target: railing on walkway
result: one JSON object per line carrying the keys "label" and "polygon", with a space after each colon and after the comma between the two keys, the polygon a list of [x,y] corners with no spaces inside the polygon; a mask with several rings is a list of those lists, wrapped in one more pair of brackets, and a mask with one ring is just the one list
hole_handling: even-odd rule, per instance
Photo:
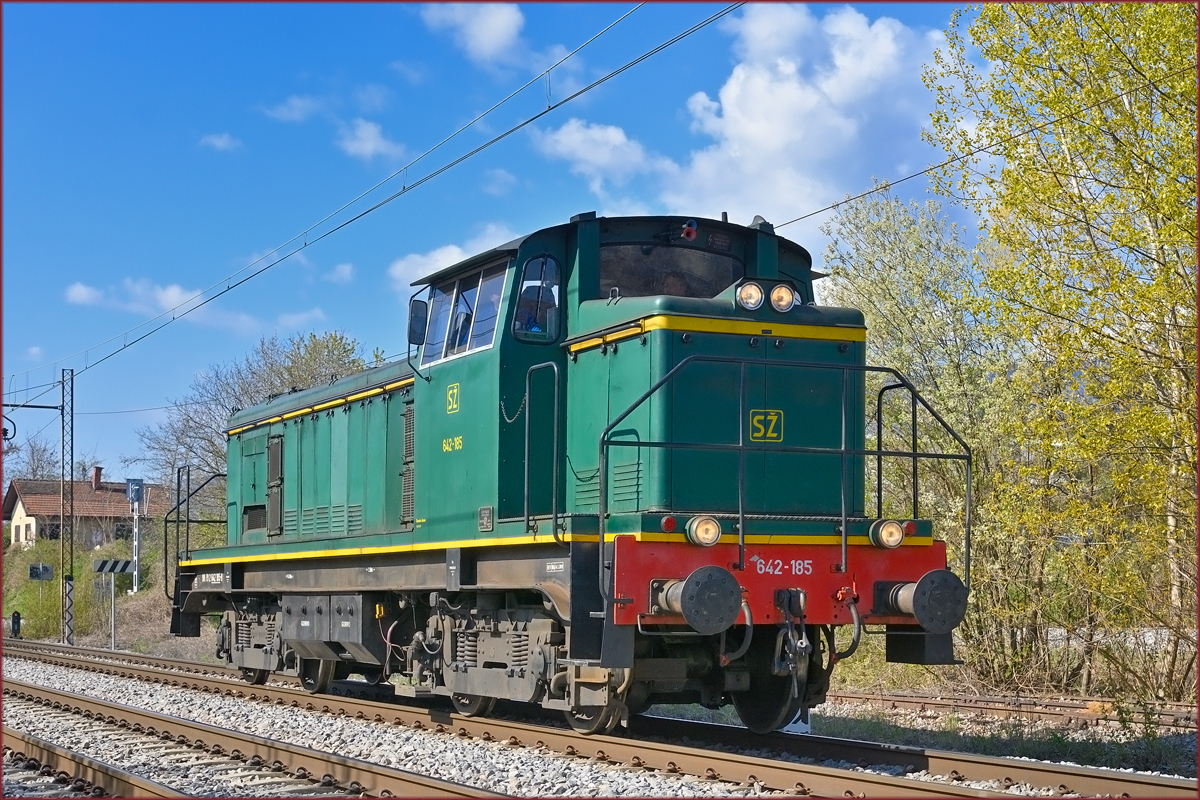
{"label": "railing on walkway", "polygon": [[[684,358],[614,419],[601,433],[599,441],[599,541],[604,544],[608,509],[608,451],[609,447],[659,448],[673,450],[737,451],[738,455],[738,533],[739,551],[738,570],[745,569],[745,536],[746,452],[827,454],[841,456],[840,511],[841,560],[837,571],[846,572],[848,556],[848,505],[851,488],[847,460],[854,456],[876,457],[877,515],[881,518],[883,505],[882,478],[884,457],[911,458],[913,466],[912,510],[915,519],[918,511],[918,491],[917,466],[920,459],[960,460],[965,462],[964,557],[964,584],[970,588],[971,490],[971,448],[930,405],[904,376],[893,368],[864,365],[838,365],[826,363],[783,360],[753,360],[735,357],[696,354]],[[738,442],[725,444],[684,442],[623,441],[609,438],[614,429],[648,399],[673,380],[685,369],[696,363],[727,363],[739,366],[738,397]],[[839,447],[789,446],[769,442],[759,443],[745,441],[748,428],[746,370],[748,366],[836,371],[841,372],[841,441]],[[850,377],[852,373],[879,373],[891,376],[896,381],[881,388],[877,400],[876,447],[872,449],[849,448],[850,402]],[[911,406],[911,450],[882,450],[884,394],[896,389],[907,389]],[[944,431],[950,435],[961,449],[961,453],[921,452],[919,448],[917,417],[918,404],[925,409]],[[612,562],[602,557],[600,561],[600,589],[607,605]],[[793,515],[753,514],[755,519],[790,519]]]}
{"label": "railing on walkway", "polygon": [[[225,473],[217,473],[210,476],[195,489],[191,489],[191,465],[177,467],[175,496],[180,499],[164,516],[163,532],[164,536],[164,576],[163,587],[168,599],[174,600],[168,573],[168,531],[173,523],[175,531],[175,551],[177,564],[181,559],[183,554],[190,551],[190,533],[192,524],[207,524],[228,525],[227,520],[213,519],[192,519],[191,514],[191,499],[214,480],[227,478]],[[184,545],[180,547],[181,525]]]}

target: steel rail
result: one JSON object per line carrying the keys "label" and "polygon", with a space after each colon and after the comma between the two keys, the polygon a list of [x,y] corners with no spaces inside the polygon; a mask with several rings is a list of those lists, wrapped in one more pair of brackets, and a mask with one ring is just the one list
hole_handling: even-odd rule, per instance
{"label": "steel rail", "polygon": [[[1174,778],[1146,773],[1131,773],[1105,768],[1003,758],[896,745],[885,745],[804,734],[775,733],[757,737],[761,747],[799,757],[842,760],[858,764],[885,764],[902,767],[907,772],[925,772],[965,781],[997,781],[1006,786],[1021,783],[1054,789],[1057,794],[1078,794],[1082,796],[1143,797],[1169,798],[1197,796],[1198,784],[1196,779]],[[651,735],[670,739],[684,736],[716,746],[728,745],[749,746],[741,737],[743,729],[730,726],[652,717],[636,717],[631,722],[631,730],[638,735]]]}
{"label": "steel rail", "polygon": [[966,714],[986,714],[1003,717],[1030,718],[1037,720],[1068,720],[1087,726],[1108,722],[1133,726],[1145,724],[1188,730],[1196,730],[1196,705],[1185,703],[1129,702],[1103,697],[1070,699],[1043,697],[1007,697],[969,696],[965,694],[883,694],[863,692],[829,692],[826,702],[881,706],[888,709],[911,709],[950,712],[960,711]]}
{"label": "steel rail", "polygon": [[386,793],[400,797],[500,797],[505,795],[317,750],[181,718],[171,717],[136,708],[14,680],[5,680],[3,695],[39,702],[110,721],[178,741],[187,741],[214,752],[239,753],[248,758],[257,757],[267,764],[279,763],[287,773],[302,777],[314,777],[323,786],[332,786],[376,796]]}
{"label": "steel rail", "polygon": [[[313,694],[297,689],[268,685],[258,686],[223,678],[163,671],[136,665],[93,662],[86,669],[273,704],[307,709],[346,717],[378,721],[524,746],[544,747],[563,754],[748,785],[757,784],[779,791],[829,797],[846,795],[870,797],[1007,797],[1004,792],[976,789],[951,783],[940,783],[764,758],[695,747],[682,747],[675,741],[664,743],[614,736],[584,736],[572,730],[519,721],[481,717],[464,717],[442,707],[416,708],[345,695]],[[750,735],[745,729],[724,727],[725,742],[742,735],[749,737],[741,744],[758,749],[767,741]],[[71,655],[45,653],[30,656],[65,666],[80,666]],[[335,685],[340,691],[374,694],[375,688],[363,682],[360,689],[347,682]],[[685,734],[691,723],[680,723]]]}
{"label": "steel rail", "polygon": [[1067,720],[1083,726],[1107,723],[1137,725],[1148,724],[1184,730],[1197,730],[1197,711],[1194,705],[1178,703],[1150,703],[1122,702],[1109,698],[1082,698],[1074,700],[1028,697],[882,694],[838,692],[827,694],[827,702],[869,705],[886,708],[902,708],[953,713],[987,714],[1007,718]]}
{"label": "steel rail", "polygon": [[[147,655],[123,651],[75,646],[18,639],[6,638],[3,642],[4,655],[44,659],[61,665],[89,669],[86,662],[79,662],[76,658],[102,663],[136,665],[160,671],[177,670],[184,674],[203,673],[214,673],[230,679],[241,679],[241,669],[221,663],[209,663]],[[271,680],[299,686],[298,677],[272,673]]]}
{"label": "steel rail", "polygon": [[[100,662],[83,668],[177,686],[364,719],[372,719],[513,744],[544,746],[563,753],[748,784],[757,782],[774,790],[836,796],[847,790],[867,796],[994,796],[1004,794],[954,785],[812,767],[771,759],[752,759],[743,755],[700,748],[681,748],[675,743],[687,737],[711,747],[771,750],[797,757],[905,767],[906,772],[924,771],[956,780],[988,780],[1010,785],[1018,782],[1086,795],[1177,797],[1196,797],[1197,780],[1036,761],[1014,760],[947,751],[791,734],[753,735],[739,727],[637,715],[630,720],[630,733],[637,737],[653,736],[668,739],[666,744],[608,736],[583,736],[572,731],[525,722],[456,715],[447,709],[401,706],[390,700],[380,701],[377,686],[350,681],[333,684],[344,695],[316,695],[297,689],[274,686],[255,686],[236,679],[167,672],[152,667]],[[80,666],[62,645],[40,645],[34,649],[46,651],[33,657],[68,666]],[[849,786],[847,779],[862,780],[864,785]],[[106,657],[127,655],[91,650]],[[205,667],[218,672],[221,666]]]}
{"label": "steel rail", "polygon": [[[1122,718],[1112,711],[1119,703],[1111,698],[1081,698],[1073,700],[1031,697],[973,696],[884,694],[860,692],[829,692],[826,702],[871,705],[887,708],[909,708],[919,710],[989,714],[1005,718],[1070,719],[1089,725],[1105,722],[1122,723]],[[95,648],[70,647],[57,643],[45,643],[9,638],[4,640],[4,651],[13,656],[36,653],[57,654],[68,652],[103,660],[115,660],[160,669],[167,666],[185,673],[210,672],[240,680],[240,669],[222,664],[210,664]],[[1195,705],[1183,703],[1158,703],[1150,706],[1128,705],[1134,718],[1127,721],[1134,725],[1141,725],[1145,714],[1154,725],[1195,731],[1197,714]],[[299,681],[293,676],[274,674],[269,678],[273,682],[299,686]]]}
{"label": "steel rail", "polygon": [[94,792],[97,787],[109,796],[124,797],[176,798],[189,796],[170,787],[126,771],[116,766],[99,761],[24,732],[6,726],[2,727],[2,746],[5,751],[10,751],[23,759],[33,759],[41,764],[69,777],[72,787],[95,796]]}

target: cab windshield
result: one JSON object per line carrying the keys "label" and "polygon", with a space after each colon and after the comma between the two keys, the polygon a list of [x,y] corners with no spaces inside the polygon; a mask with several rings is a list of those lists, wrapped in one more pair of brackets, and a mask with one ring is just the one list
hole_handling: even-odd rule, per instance
{"label": "cab windshield", "polygon": [[658,244],[609,244],[600,248],[600,284],[602,297],[611,297],[615,288],[619,296],[630,297],[661,295],[702,298],[712,298],[742,278],[745,272],[743,264],[733,256],[692,248]]}

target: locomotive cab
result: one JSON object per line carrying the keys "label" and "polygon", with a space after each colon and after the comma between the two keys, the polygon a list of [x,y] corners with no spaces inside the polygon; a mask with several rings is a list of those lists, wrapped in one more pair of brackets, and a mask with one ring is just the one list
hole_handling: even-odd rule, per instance
{"label": "locomotive cab", "polygon": [[[784,727],[823,701],[833,667],[871,628],[886,635],[888,660],[930,664],[953,663],[952,632],[965,612],[967,585],[948,569],[947,548],[918,506],[920,463],[938,457],[969,463],[969,451],[901,374],[865,364],[865,327],[859,311],[815,305],[810,254],[758,218],[751,226],[684,217],[599,218],[582,214],[422,278],[409,309],[410,359],[242,410],[229,423],[229,537],[224,547],[182,552],[174,604],[179,633],[192,633],[200,614],[222,612],[220,654],[259,681],[270,671],[293,672],[314,692],[351,673],[388,685],[397,695],[446,695],[463,714],[485,713],[498,698],[561,709],[575,728],[602,732],[655,703],[732,704],[747,727],[762,733]],[[961,530],[964,558],[969,554],[969,514]]]}

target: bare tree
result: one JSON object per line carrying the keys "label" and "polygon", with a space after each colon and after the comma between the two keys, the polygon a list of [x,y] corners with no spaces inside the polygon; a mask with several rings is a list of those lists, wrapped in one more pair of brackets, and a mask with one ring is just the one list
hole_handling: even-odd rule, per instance
{"label": "bare tree", "polygon": [[23,442],[18,443],[12,442],[5,445],[4,452],[4,474],[7,479],[18,478],[42,480],[57,480],[61,478],[60,446],[45,439],[38,433]]}
{"label": "bare tree", "polygon": [[[297,335],[285,340],[274,337],[261,339],[252,352],[240,361],[212,366],[197,375],[186,395],[174,401],[165,421],[159,425],[137,430],[144,450],[141,457],[126,460],[127,464],[141,463],[167,485],[173,485],[177,467],[187,465],[203,476],[225,472],[225,431],[228,418],[236,410],[263,402],[271,396],[330,382],[334,379],[364,369],[366,364],[360,343],[341,332],[335,331],[322,334]],[[381,359],[377,351],[374,355],[377,364]]]}

